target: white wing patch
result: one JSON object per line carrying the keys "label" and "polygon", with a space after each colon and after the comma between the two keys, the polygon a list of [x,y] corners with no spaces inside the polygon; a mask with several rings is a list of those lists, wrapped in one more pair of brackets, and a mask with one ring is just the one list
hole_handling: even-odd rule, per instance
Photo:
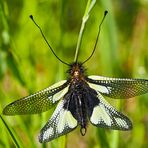
{"label": "white wing patch", "polygon": [[123,80],[134,81],[132,79],[124,78],[111,78],[102,76],[92,75],[87,77],[94,80],[107,80],[108,82],[105,82],[107,83],[110,81],[115,80]]}
{"label": "white wing patch", "polygon": [[58,82],[45,89],[45,91],[48,90],[50,90],[58,87],[62,85],[66,82],[66,80],[62,80]]}
{"label": "white wing patch", "polygon": [[106,125],[111,126],[111,118],[110,117],[105,110],[105,108],[100,105],[99,107],[99,105],[97,106],[93,109],[92,117],[91,115],[90,121],[95,124],[99,124],[100,122],[104,122]]}
{"label": "white wing patch", "polygon": [[106,77],[101,76],[91,75],[92,76],[88,76],[88,78],[95,80],[106,80]]}
{"label": "white wing patch", "polygon": [[132,124],[131,122],[126,116],[119,112],[108,103],[98,91],[98,96],[97,96],[100,101],[100,103],[93,108],[92,115],[90,117],[90,122],[94,125],[100,127],[113,129],[120,130],[128,130],[132,129]]}
{"label": "white wing patch", "polygon": [[119,126],[123,126],[128,129],[128,124],[125,122],[127,121],[125,121],[120,118],[115,118],[116,122]]}
{"label": "white wing patch", "polygon": [[69,132],[73,130],[73,129],[77,127],[77,121],[73,116],[70,111],[66,110],[63,108],[64,102],[64,100],[61,100],[58,104],[53,114],[50,119],[43,128],[40,133],[39,140],[41,143],[50,141]]}
{"label": "white wing patch", "polygon": [[91,88],[94,89],[99,92],[109,94],[109,88],[108,88],[104,86],[98,85],[99,84],[88,83]]}
{"label": "white wing patch", "polygon": [[52,98],[53,103],[57,101],[63,97],[68,91],[68,85],[67,87],[55,94]]}
{"label": "white wing patch", "polygon": [[47,139],[52,135],[54,134],[54,129],[51,127],[49,128],[45,131],[43,136],[43,140]]}
{"label": "white wing patch", "polygon": [[63,109],[60,113],[59,120],[57,127],[58,133],[62,133],[67,125],[69,128],[73,128],[77,126],[77,120],[72,116],[71,112]]}

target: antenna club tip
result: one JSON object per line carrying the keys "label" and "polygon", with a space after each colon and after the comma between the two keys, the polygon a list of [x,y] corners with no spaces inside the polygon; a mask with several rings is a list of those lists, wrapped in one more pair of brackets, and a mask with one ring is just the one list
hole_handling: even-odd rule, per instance
{"label": "antenna club tip", "polygon": [[104,15],[107,15],[108,11],[106,9],[104,12]]}
{"label": "antenna club tip", "polygon": [[33,20],[33,15],[28,16]]}

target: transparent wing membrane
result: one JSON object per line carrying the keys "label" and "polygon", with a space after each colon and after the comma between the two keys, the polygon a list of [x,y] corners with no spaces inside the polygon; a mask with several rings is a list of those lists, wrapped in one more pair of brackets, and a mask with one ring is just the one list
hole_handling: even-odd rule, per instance
{"label": "transparent wing membrane", "polygon": [[3,111],[3,114],[8,115],[13,115],[30,114],[34,114],[43,112],[49,110],[59,99],[63,97],[68,90],[68,82],[65,81],[67,80],[63,80],[53,85],[52,86],[40,91],[36,93],[20,99],[13,102],[5,107]]}
{"label": "transparent wing membrane", "polygon": [[126,116],[119,112],[108,103],[99,92],[98,94],[99,104],[98,104],[95,106],[94,106],[91,116],[88,118],[90,118],[90,122],[94,125],[98,127],[105,128],[113,129],[118,130],[131,130],[132,128],[132,123]]}
{"label": "transparent wing membrane", "polygon": [[110,78],[98,76],[89,76],[87,79],[87,80],[89,83],[90,87],[94,89],[104,95],[112,98],[116,98],[120,99],[129,98],[140,95],[147,93],[148,93],[148,80],[142,79],[126,79],[114,78]]}

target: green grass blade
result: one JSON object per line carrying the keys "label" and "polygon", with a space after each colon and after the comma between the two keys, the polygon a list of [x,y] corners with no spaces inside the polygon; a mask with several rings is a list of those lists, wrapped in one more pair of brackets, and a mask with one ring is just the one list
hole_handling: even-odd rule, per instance
{"label": "green grass blade", "polygon": [[99,128],[97,132],[97,134],[99,138],[100,143],[99,147],[104,148],[109,148],[109,143],[107,138],[107,134],[106,134],[104,129]]}
{"label": "green grass blade", "polygon": [[85,11],[84,15],[82,19],[82,22],[80,30],[78,39],[75,53],[74,62],[77,62],[79,54],[79,50],[81,45],[83,35],[85,27],[85,25],[89,17],[89,14],[93,7],[94,7],[96,0],[91,0],[93,1],[89,0],[88,0]]}
{"label": "green grass blade", "polygon": [[14,132],[13,132],[11,128],[9,128],[8,124],[6,122],[0,114],[0,116],[1,120],[4,125],[9,133],[16,147],[20,148],[21,147],[22,147],[19,141],[18,142],[18,138],[17,140]]}

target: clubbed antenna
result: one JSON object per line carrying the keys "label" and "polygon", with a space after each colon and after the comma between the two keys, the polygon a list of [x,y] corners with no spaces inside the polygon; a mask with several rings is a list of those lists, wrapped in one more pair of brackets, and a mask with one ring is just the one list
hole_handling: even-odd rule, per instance
{"label": "clubbed antenna", "polygon": [[104,11],[104,15],[102,20],[99,26],[99,29],[96,40],[93,50],[90,56],[83,62],[81,63],[83,64],[87,62],[93,55],[96,49],[96,48],[98,41],[101,29],[102,24],[108,12],[109,11]]}
{"label": "clubbed antenna", "polygon": [[30,15],[30,17],[31,19],[38,28],[40,31],[42,36],[50,49],[57,59],[63,63],[64,64],[69,66],[71,65],[67,63],[62,60],[57,56],[52,48],[46,38],[44,34],[43,33],[42,29],[41,28],[35,21],[32,15]]}

